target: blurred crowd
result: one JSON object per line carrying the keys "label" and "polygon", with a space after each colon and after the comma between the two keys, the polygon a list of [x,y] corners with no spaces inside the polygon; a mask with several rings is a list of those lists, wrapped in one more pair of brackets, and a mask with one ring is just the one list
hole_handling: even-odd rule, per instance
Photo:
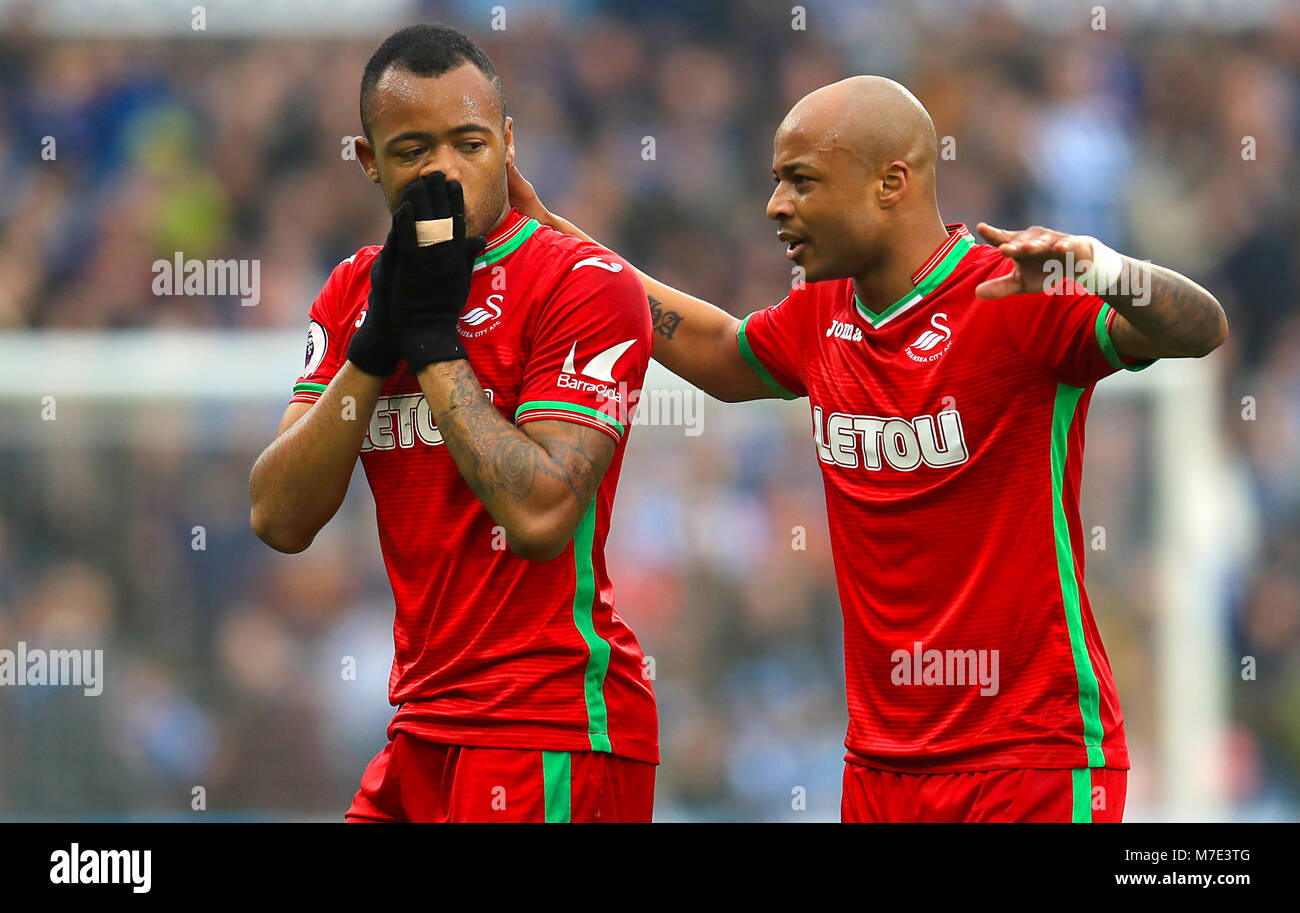
{"label": "blurred crowd", "polygon": [[[1300,12],[1285,4],[1251,30],[1111,18],[1102,32],[1089,27],[1089,4],[1079,4],[1078,23],[1050,27],[979,2],[930,16],[902,5],[807,3],[806,30],[792,29],[790,4],[593,2],[519,5],[501,32],[456,6],[428,12],[467,29],[495,60],[513,117],[519,164],[549,205],[656,277],[742,314],[780,300],[790,273],[763,209],[770,191],[771,134],[788,107],[809,90],[858,72],[899,78],[927,105],[948,148],[938,172],[944,221],[1038,224],[1103,238],[1114,248],[1183,271],[1217,294],[1229,316],[1232,338],[1220,351],[1223,438],[1251,496],[1254,547],[1222,596],[1232,662],[1220,671],[1230,696],[1230,800],[1238,817],[1300,814],[1300,274]],[[139,439],[35,450],[0,435],[0,642],[104,645],[114,685],[94,700],[64,689],[0,689],[0,817],[189,815],[201,785],[210,814],[341,817],[366,761],[383,746],[392,605],[362,474],[340,514],[305,554],[281,557],[258,542],[247,526],[246,476],[260,445],[148,424],[143,405],[112,406]],[[303,328],[308,306],[334,264],[387,232],[382,196],[343,152],[358,128],[357,90],[364,63],[389,29],[345,40],[272,38],[51,39],[14,11],[0,36],[0,329]],[[839,613],[805,404],[725,406],[709,400],[700,438],[671,427],[633,429],[608,548],[619,608],[655,661],[663,753],[657,800],[662,818],[836,818],[845,717]],[[1090,555],[1088,583],[1129,722],[1134,808],[1157,807],[1158,710],[1151,703],[1151,532],[1140,509],[1150,483],[1140,407],[1095,406],[1084,505],[1085,528],[1103,514],[1113,537],[1133,545]],[[150,264],[182,250],[186,257],[261,260],[261,303],[243,308],[235,297],[156,297]],[[273,431],[281,408],[273,402],[207,419]],[[1255,657],[1258,679],[1242,681],[1237,658]],[[0,403],[4,425],[23,420],[16,405]],[[355,681],[339,674],[343,657],[356,659]]]}

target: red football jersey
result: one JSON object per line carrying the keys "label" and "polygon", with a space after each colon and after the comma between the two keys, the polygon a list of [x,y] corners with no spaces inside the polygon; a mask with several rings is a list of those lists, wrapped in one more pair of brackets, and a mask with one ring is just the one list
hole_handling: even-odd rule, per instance
{"label": "red football jersey", "polygon": [[737,337],[743,356],[770,387],[784,398],[809,397],[816,451],[821,463],[845,632],[849,759],[887,770],[937,772],[1006,768],[1129,767],[1122,718],[1108,661],[1084,590],[1084,543],[1078,506],[1086,411],[1095,381],[1123,367],[1135,371],[1151,363],[1123,364],[1108,335],[1114,312],[1105,302],[1068,282],[1049,293],[980,300],[973,293],[979,282],[1008,272],[1012,264],[993,247],[978,245],[962,225],[951,225],[946,243],[911,277],[916,290],[876,314],[857,302],[851,279],[812,283],[743,320]]}
{"label": "red football jersey", "polygon": [[[404,364],[384,383],[360,456],[375,499],[381,547],[395,599],[395,656],[389,684],[390,701],[399,707],[389,728],[446,744],[571,751],[591,749],[658,764],[657,709],[638,641],[617,612],[603,554],[628,428],[651,352],[651,323],[644,291],[633,269],[609,250],[550,230],[512,209],[476,262],[469,299],[457,325],[471,366],[499,412],[519,426],[543,418],[582,423],[608,434],[618,444],[614,457],[566,553],[548,562],[525,561],[508,550],[504,536],[463,478],[445,447],[419,386]],[[347,346],[369,298],[371,264],[381,248],[370,245],[336,266],[310,310],[306,368],[293,390],[293,402],[315,402],[346,359]]]}

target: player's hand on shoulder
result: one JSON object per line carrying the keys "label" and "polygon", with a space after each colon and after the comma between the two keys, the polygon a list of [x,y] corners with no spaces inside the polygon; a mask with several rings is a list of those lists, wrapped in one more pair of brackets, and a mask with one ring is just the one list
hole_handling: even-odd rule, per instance
{"label": "player's hand on shoulder", "polygon": [[561,233],[594,243],[593,239],[570,222],[558,215],[549,211],[541,201],[534,187],[518,170],[513,163],[508,166],[507,176],[509,203],[524,215],[534,219],[542,225]]}
{"label": "player's hand on shoulder", "polygon": [[540,200],[534,187],[518,170],[512,162],[507,169],[507,180],[509,200],[510,205],[519,210],[523,215],[537,220],[540,224],[555,228],[551,221],[553,217]]}

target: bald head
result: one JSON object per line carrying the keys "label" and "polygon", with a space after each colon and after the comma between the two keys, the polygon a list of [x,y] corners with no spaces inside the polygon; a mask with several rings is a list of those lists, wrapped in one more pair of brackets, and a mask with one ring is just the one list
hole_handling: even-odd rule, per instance
{"label": "bald head", "polygon": [[768,216],[780,224],[780,235],[788,246],[787,256],[805,269],[809,280],[858,275],[889,259],[890,251],[904,238],[922,235],[928,240],[936,224],[943,232],[937,209],[935,168],[938,152],[936,131],[927,111],[912,93],[895,81],[876,76],[855,76],[823,87],[802,98],[785,117],[774,137],[773,173],[777,184],[768,206]]}
{"label": "bald head", "polygon": [[871,173],[893,161],[905,161],[918,178],[933,183],[933,173],[937,152],[937,135],[928,112],[910,91],[900,84],[884,77],[864,75],[848,78],[818,89],[804,97],[790,110],[777,132],[778,139],[785,133],[825,149],[857,160]]}

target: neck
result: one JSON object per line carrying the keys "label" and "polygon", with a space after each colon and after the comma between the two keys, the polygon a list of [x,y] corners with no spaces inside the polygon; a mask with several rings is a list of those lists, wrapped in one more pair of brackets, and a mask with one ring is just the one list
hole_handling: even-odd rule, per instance
{"label": "neck", "polygon": [[901,229],[894,244],[884,251],[884,255],[869,269],[853,276],[854,291],[863,305],[874,312],[880,311],[912,292],[914,288],[911,277],[947,239],[947,231],[937,210],[931,210],[925,217]]}
{"label": "neck", "polygon": [[499,228],[508,216],[511,208],[507,201],[489,229],[483,234],[488,237]]}

